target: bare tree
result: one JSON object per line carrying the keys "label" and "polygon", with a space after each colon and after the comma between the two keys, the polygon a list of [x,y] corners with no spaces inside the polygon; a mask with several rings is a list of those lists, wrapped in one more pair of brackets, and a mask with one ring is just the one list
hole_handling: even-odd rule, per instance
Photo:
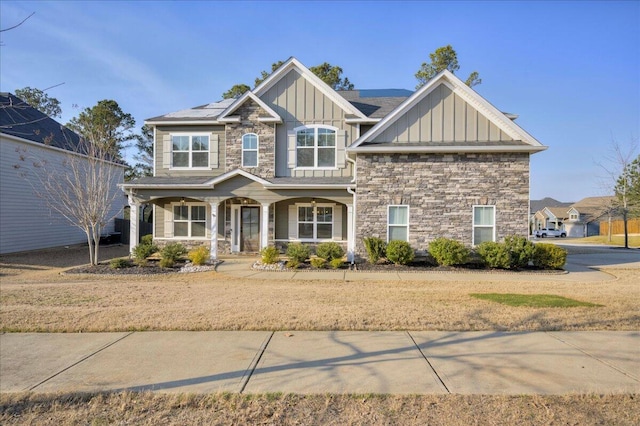
{"label": "bare tree", "polygon": [[[113,155],[103,148],[104,144],[80,138],[75,152],[69,151],[64,160],[56,162],[38,158],[24,149],[20,154],[20,164],[14,166],[18,171],[31,185],[36,195],[42,199],[49,208],[62,216],[71,224],[81,229],[86,235],[89,246],[90,265],[96,265],[98,260],[100,236],[106,224],[120,214],[113,207],[120,192],[116,187],[122,178],[122,166],[114,162]],[[66,135],[69,130],[63,129]]]}
{"label": "bare tree", "polygon": [[[624,242],[625,248],[629,248],[628,243],[628,223],[629,215],[634,206],[634,196],[636,189],[631,181],[633,174],[630,172],[634,163],[634,158],[637,163],[638,139],[631,139],[629,143],[625,145],[621,145],[618,141],[612,139],[608,153],[602,157],[604,161],[596,163],[605,173],[603,184],[608,193],[613,193],[616,197],[611,206],[608,206],[609,212],[614,212],[622,216],[624,227]],[[609,225],[609,233],[611,233],[611,222]]]}

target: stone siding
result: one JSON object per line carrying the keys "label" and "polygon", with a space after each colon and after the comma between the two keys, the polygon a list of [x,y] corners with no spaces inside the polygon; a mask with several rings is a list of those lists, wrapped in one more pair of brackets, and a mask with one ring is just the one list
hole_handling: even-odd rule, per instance
{"label": "stone siding", "polygon": [[[257,120],[261,117],[269,115],[253,101],[247,100],[236,112],[240,117],[240,122],[234,123],[228,123],[226,126],[226,172],[238,169],[242,169],[257,176],[267,179],[275,177],[275,143],[274,124],[262,123]],[[248,133],[254,133],[258,135],[258,167],[242,167],[242,136]]]}
{"label": "stone siding", "polygon": [[394,204],[409,204],[409,242],[414,249],[423,252],[434,238],[443,237],[455,239],[469,246],[472,242],[472,213],[474,205],[496,205],[496,237],[498,242],[508,235],[527,235],[529,212],[529,153],[496,153],[487,154],[359,154],[357,158],[357,188],[356,251],[359,256],[366,257],[363,241],[364,237],[374,236],[387,240],[387,206]]}

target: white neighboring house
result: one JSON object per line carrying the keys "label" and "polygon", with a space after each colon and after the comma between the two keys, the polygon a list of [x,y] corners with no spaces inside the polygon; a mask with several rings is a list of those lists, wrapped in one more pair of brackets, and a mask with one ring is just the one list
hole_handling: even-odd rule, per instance
{"label": "white neighboring house", "polygon": [[[12,94],[0,92],[0,254],[4,254],[83,243],[87,243],[86,234],[48,206],[45,200],[37,196],[33,181],[27,181],[29,174],[20,172],[23,166],[28,167],[35,161],[46,161],[49,167],[63,167],[65,159],[72,155],[79,155],[74,152],[79,142],[79,136],[56,121],[32,107]],[[125,166],[109,163],[109,167],[115,167],[119,176],[116,182],[123,183]],[[110,217],[114,217],[122,208],[126,201],[123,197],[122,202],[112,204]],[[103,232],[107,234],[114,231],[114,221],[110,220]],[[121,191],[113,184],[113,192]]]}

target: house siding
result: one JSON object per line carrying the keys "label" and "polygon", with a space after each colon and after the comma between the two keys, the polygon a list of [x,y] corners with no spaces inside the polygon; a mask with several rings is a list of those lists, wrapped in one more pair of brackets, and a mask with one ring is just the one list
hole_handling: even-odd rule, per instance
{"label": "house siding", "polygon": [[399,117],[389,128],[373,139],[373,142],[382,143],[394,142],[401,143],[435,142],[439,143],[448,142],[485,142],[512,141],[513,139],[502,131],[475,108],[466,102],[445,85],[441,84],[428,95],[404,114]]}
{"label": "house siding", "polygon": [[[316,124],[332,126],[346,133],[345,143],[347,147],[358,137],[357,126],[345,123],[345,111],[306,79],[296,70],[292,70],[261,96],[261,100],[271,107],[283,120],[283,124],[277,125],[276,140],[276,147],[275,172],[277,177],[343,177],[352,176],[352,164],[345,162],[345,167],[339,167],[334,170],[297,170],[288,166],[288,133],[299,126]],[[347,154],[338,152],[338,156]]]}
{"label": "house siding", "polygon": [[[34,162],[40,162],[47,165],[48,170],[60,170],[64,167],[63,162],[70,154],[35,144],[16,141],[1,137],[0,142],[0,253],[10,253],[83,243],[87,243],[86,234],[48,206],[46,201],[38,196],[32,185],[38,184],[29,182],[28,177]],[[109,218],[117,216],[126,203],[126,196],[114,185],[113,191],[116,195],[116,201],[111,207]],[[111,219],[104,229],[104,233],[114,232],[114,223]],[[122,182],[124,169],[117,166],[118,182]]]}
{"label": "house siding", "polygon": [[[155,176],[165,176],[170,177],[185,176],[216,176],[225,173],[225,126],[202,126],[190,125],[188,126],[157,126],[155,134]],[[176,132],[185,133],[209,133],[218,135],[218,147],[213,147],[214,141],[210,139],[210,151],[217,148],[218,154],[218,166],[209,170],[170,169],[170,159],[168,164],[165,164],[164,152],[171,152],[171,146],[165,146],[165,136]]]}
{"label": "house siding", "polygon": [[356,251],[361,256],[365,255],[362,238],[374,236],[387,240],[387,206],[395,204],[409,204],[409,242],[416,250],[426,250],[430,241],[439,237],[456,239],[467,245],[472,244],[472,209],[474,205],[496,205],[496,237],[498,241],[509,235],[528,235],[529,169],[529,154],[523,153],[502,154],[359,154],[357,158],[358,176],[357,192]]}

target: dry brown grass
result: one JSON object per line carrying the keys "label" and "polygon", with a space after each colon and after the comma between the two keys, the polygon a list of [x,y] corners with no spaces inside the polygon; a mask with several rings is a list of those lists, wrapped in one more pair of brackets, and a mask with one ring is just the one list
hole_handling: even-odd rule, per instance
{"label": "dry brown grass", "polygon": [[[70,332],[148,330],[511,330],[637,330],[640,326],[640,270],[610,270],[618,279],[599,283],[573,283],[558,281],[535,282],[520,280],[514,275],[513,281],[455,281],[439,279],[437,274],[431,281],[360,282],[287,280],[283,281],[235,278],[214,272],[152,276],[121,276],[59,275],[56,268],[28,270],[3,268],[0,264],[0,331]],[[548,308],[511,307],[472,298],[469,293],[492,293],[553,294],[604,306],[600,307]]]}
{"label": "dry brown grass", "polygon": [[250,424],[275,425],[379,425],[391,424],[410,425],[488,425],[517,424],[521,425],[590,424],[637,425],[640,418],[640,406],[637,395],[494,396],[434,395],[401,396],[381,395],[282,395],[278,394],[256,395],[223,394],[211,395],[178,395],[120,393],[116,394],[22,394],[0,395],[0,424],[41,425],[96,425],[119,424],[154,425],[214,424],[227,425]]}

